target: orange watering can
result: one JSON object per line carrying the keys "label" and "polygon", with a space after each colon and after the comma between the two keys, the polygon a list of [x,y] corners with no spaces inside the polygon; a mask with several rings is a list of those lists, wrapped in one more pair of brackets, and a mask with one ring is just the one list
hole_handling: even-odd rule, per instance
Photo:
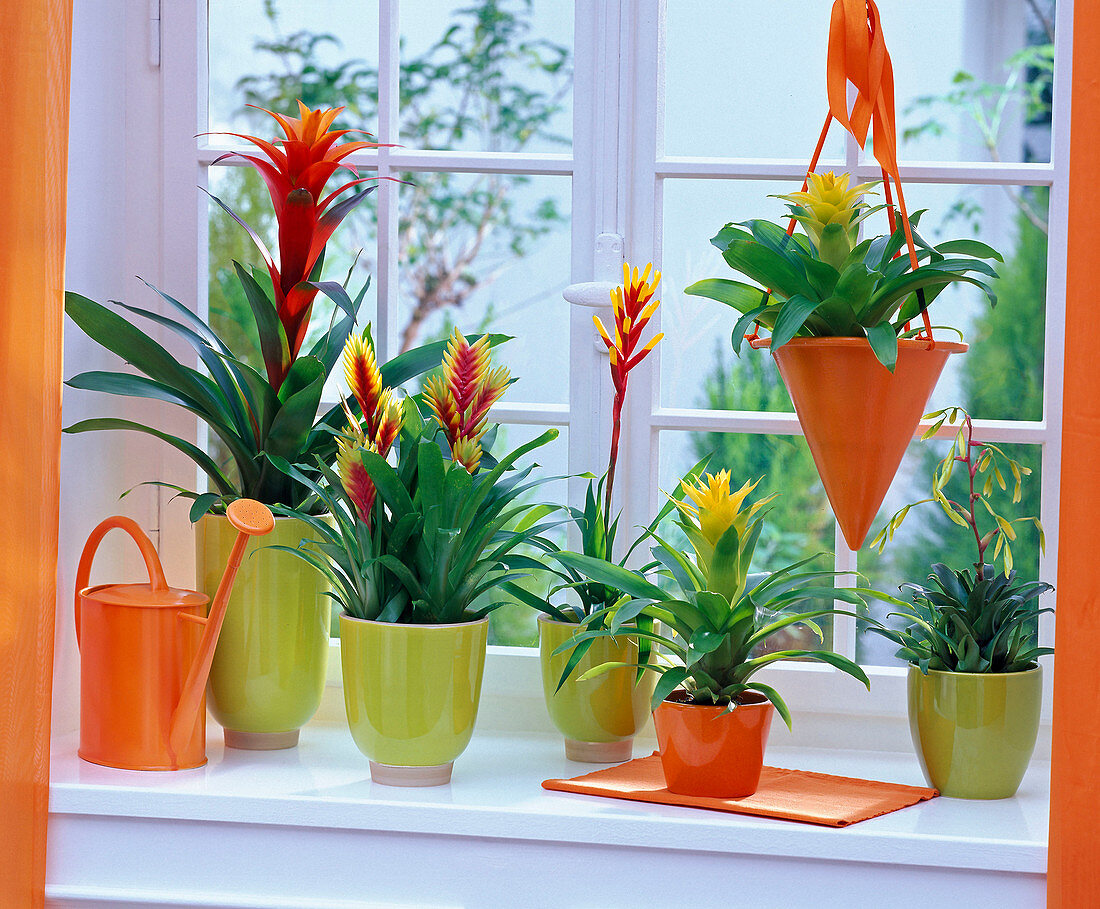
{"label": "orange watering can", "polygon": [[[156,549],[140,527],[129,518],[114,515],[95,527],[81,554],[76,581],[75,618],[81,657],[81,708],[79,757],[93,763],[130,770],[170,770],[195,768],[205,764],[205,687],[230,593],[250,536],[268,534],[275,526],[270,509],[255,500],[240,499],[227,506],[227,518],[239,533],[208,614],[208,597],[196,591],[168,587]],[[103,536],[114,527],[125,530],[139,547],[149,575],[149,583],[87,586],[96,549]]]}

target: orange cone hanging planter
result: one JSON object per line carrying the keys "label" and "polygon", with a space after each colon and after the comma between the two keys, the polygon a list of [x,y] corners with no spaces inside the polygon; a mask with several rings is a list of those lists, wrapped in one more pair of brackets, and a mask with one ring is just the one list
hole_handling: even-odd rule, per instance
{"label": "orange cone hanging planter", "polygon": [[[849,549],[860,549],[917,427],[949,355],[966,351],[966,343],[939,341],[931,348],[926,341],[899,340],[897,366],[892,374],[875,357],[868,342],[862,338],[794,338],[772,354],[791,397],[816,466]],[[753,348],[769,347],[770,338],[752,341]]]}

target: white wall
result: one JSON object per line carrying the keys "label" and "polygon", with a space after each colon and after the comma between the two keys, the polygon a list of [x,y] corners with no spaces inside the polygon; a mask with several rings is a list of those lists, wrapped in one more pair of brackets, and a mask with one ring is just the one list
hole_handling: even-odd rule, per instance
{"label": "white wall", "polygon": [[[120,298],[151,307],[150,294],[134,275],[157,282],[160,269],[160,182],[159,77],[148,61],[147,3],[112,0],[74,0],[66,287],[100,302]],[[99,521],[111,514],[127,514],[151,532],[157,528],[158,494],[147,486],[119,501],[121,492],[160,473],[162,453],[155,442],[126,432],[63,435],[53,730],[55,734],[76,728],[78,720],[78,659],[73,628],[72,605],[77,562],[86,537]],[[65,388],[62,425],[111,414],[140,420],[153,406]],[[139,580],[144,569],[136,551],[120,532],[106,538],[93,570],[93,582]],[[65,320],[65,378],[87,369],[112,369],[122,365]],[[169,581],[177,586],[191,583],[167,566]]]}

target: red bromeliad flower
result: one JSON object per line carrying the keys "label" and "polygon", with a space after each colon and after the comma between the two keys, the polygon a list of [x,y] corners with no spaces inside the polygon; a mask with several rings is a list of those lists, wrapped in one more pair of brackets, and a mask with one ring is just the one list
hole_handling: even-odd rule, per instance
{"label": "red bromeliad flower", "polygon": [[402,407],[392,388],[384,387],[369,334],[369,325],[362,335],[349,335],[343,354],[345,378],[363,413],[363,421],[358,420],[344,401],[344,409],[349,421],[345,438],[338,439],[337,465],[344,489],[353,502],[359,519],[367,525],[377,491],[363,464],[359,452],[363,450],[373,451],[385,458],[401,430],[403,419]]}
{"label": "red bromeliad flower", "polygon": [[215,197],[216,201],[247,230],[263,256],[274,287],[275,307],[283,337],[275,344],[261,345],[270,386],[278,390],[301,348],[308,329],[312,305],[318,291],[307,282],[328,241],[340,222],[374,190],[374,186],[336,202],[336,197],[352,187],[376,178],[370,177],[349,180],[325,196],[325,186],[338,169],[345,168],[355,175],[354,169],[340,162],[358,149],[379,147],[377,143],[358,141],[337,145],[337,140],[354,131],[328,129],[343,108],[311,110],[299,101],[300,118],[292,118],[258,107],[278,122],[285,136],[269,141],[246,134],[226,133],[254,144],[264,155],[233,153],[254,165],[269,190],[278,225],[278,264],[254,230]]}
{"label": "red bromeliad flower", "polygon": [[482,452],[480,442],[487,429],[486,422],[489,409],[501,397],[511,380],[507,367],[490,368],[490,353],[487,337],[482,337],[472,346],[456,327],[443,357],[443,374],[430,379],[425,383],[424,398],[443,428],[451,448],[452,460],[462,464],[470,474],[476,473]]}
{"label": "red bromeliad flower", "polygon": [[663,333],[656,334],[639,349],[642,333],[661,302],[653,298],[662,274],[656,270],[651,284],[649,280],[652,264],[647,264],[642,273],[623,263],[623,285],[611,290],[615,335],[613,341],[598,316],[593,316],[595,325],[609,351],[611,373],[615,390],[613,408],[613,426],[605,495],[605,520],[610,526],[613,482],[618,453],[622,408],[625,400],[628,376],[631,370],[641,362],[663,337]]}

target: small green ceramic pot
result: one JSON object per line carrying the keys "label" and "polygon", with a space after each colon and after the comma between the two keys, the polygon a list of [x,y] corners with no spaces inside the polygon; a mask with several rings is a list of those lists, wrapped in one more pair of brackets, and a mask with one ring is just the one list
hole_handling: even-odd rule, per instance
{"label": "small green ceramic pot", "polygon": [[1042,698],[1042,667],[1015,673],[959,673],[930,670],[927,675],[911,664],[908,677],[908,706],[912,738],[926,778],[943,796],[973,799],[996,799],[1013,797],[1021,783],[1036,744]]}
{"label": "small green ceramic pot", "polygon": [[[291,747],[298,743],[300,727],[309,721],[319,707],[325,684],[331,607],[329,598],[322,594],[329,588],[323,576],[300,558],[267,547],[275,545],[294,547],[312,534],[308,526],[296,518],[279,517],[274,532],[250,542],[237,576],[213,659],[208,686],[208,702],[212,715],[223,728],[227,746],[261,751]],[[198,589],[213,598],[237,533],[224,516],[206,515],[196,524],[196,572]]]}
{"label": "small green ceramic pot", "polygon": [[371,778],[378,783],[402,786],[429,786],[449,783],[454,760],[465,750],[471,738],[478,710],[488,635],[488,618],[469,623],[442,625],[411,625],[360,620],[344,614],[340,616],[341,654],[346,713],[353,738],[360,751],[370,759]]}
{"label": "small green ceramic pot", "polygon": [[557,687],[569,657],[569,651],[554,655],[553,651],[566,642],[579,629],[577,624],[556,621],[542,614],[539,618],[540,656],[544,695],[548,711],[555,725],[564,736],[566,756],[571,760],[594,763],[614,763],[631,759],[634,736],[641,731],[649,717],[651,700],[656,682],[656,673],[646,671],[638,682],[635,669],[619,668],[585,681],[578,678],[589,669],[607,662],[638,663],[638,641],[625,635],[617,638],[596,638],[574,672],[559,691]]}

